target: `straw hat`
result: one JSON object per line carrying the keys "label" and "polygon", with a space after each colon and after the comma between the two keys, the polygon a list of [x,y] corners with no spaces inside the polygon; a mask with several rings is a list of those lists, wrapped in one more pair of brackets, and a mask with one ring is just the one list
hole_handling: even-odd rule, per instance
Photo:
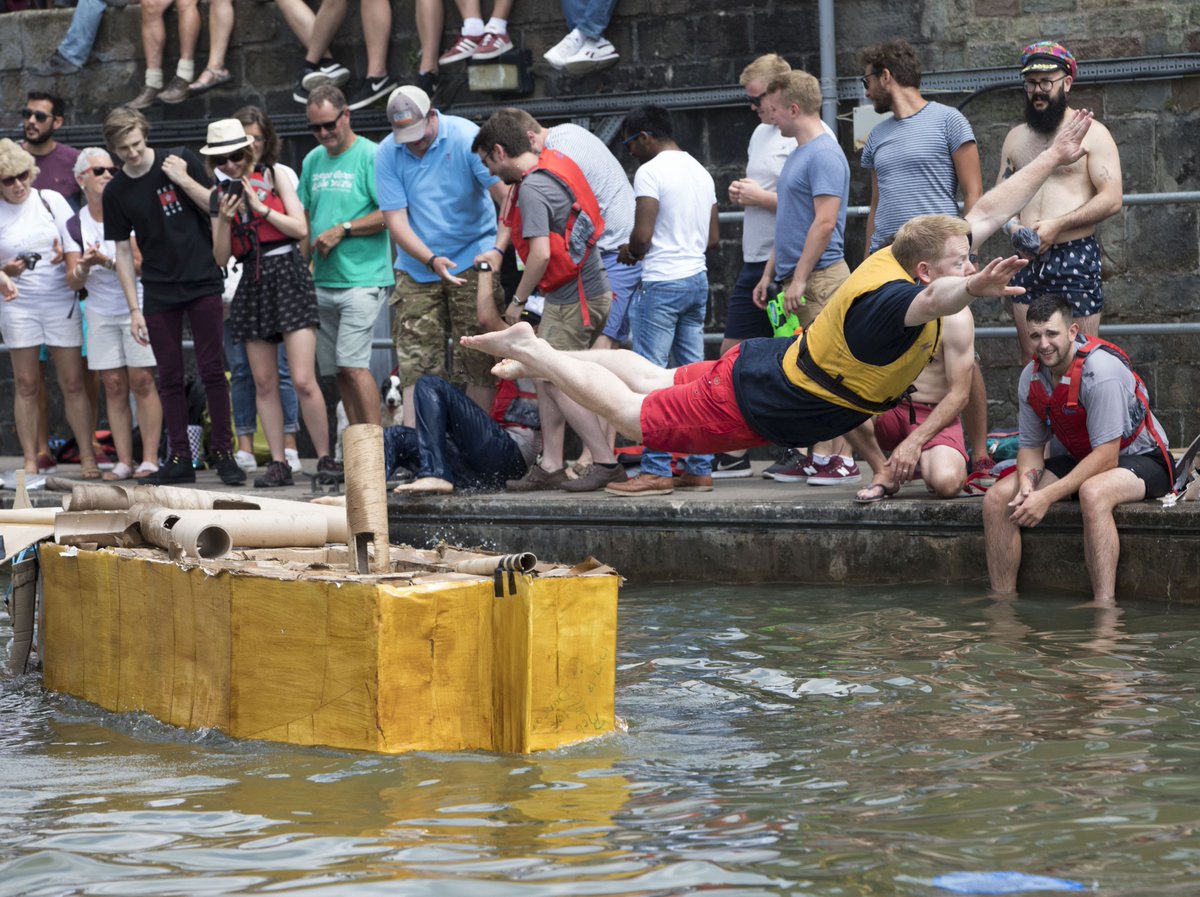
{"label": "straw hat", "polygon": [[207,130],[207,143],[198,151],[203,155],[227,155],[239,149],[247,147],[253,144],[253,138],[246,135],[242,123],[236,119],[223,119],[210,123]]}

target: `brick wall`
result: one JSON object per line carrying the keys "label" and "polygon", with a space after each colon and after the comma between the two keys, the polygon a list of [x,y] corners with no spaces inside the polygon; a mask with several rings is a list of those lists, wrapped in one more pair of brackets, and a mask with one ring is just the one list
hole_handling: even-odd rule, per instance
{"label": "brick wall", "polygon": [[[854,55],[859,47],[899,34],[913,42],[928,72],[1013,65],[1023,44],[1049,36],[1064,41],[1083,60],[1200,52],[1200,5],[1188,0],[937,0],[885,4],[870,0],[842,0],[835,4],[838,75],[859,75]],[[742,66],[760,52],[777,51],[813,73],[819,72],[818,3],[690,0],[622,0],[607,33],[622,55],[620,66],[577,80],[536,64],[536,97],[733,85]],[[1106,321],[1129,323],[1195,321],[1200,272],[1200,209],[1193,205],[1128,208],[1099,229],[1105,254]],[[1200,117],[1200,77],[1075,87],[1072,101],[1092,108],[1113,133],[1120,147],[1126,193],[1200,189],[1200,155],[1195,138]],[[202,138],[201,124],[248,102],[260,102],[275,114],[301,111],[289,97],[301,51],[271,4],[237,0],[238,22],[229,61],[238,88],[213,91],[184,105],[154,108],[151,119],[197,122],[196,139]],[[82,75],[50,84],[70,98],[73,122],[98,122],[108,108],[136,94],[141,78],[138,8],[108,10],[93,61]],[[1175,443],[1199,430],[1200,336],[1122,339],[1139,364]],[[6,39],[0,43],[0,109],[19,109],[26,90],[36,84],[24,69],[49,55],[68,25],[70,10],[0,16]],[[746,108],[679,112],[676,117],[679,142],[707,163],[718,182],[718,198],[744,165],[746,143],[757,119]],[[980,141],[985,187],[995,180],[1002,136],[1022,116],[1020,91],[1000,91],[975,97],[964,109]],[[518,0],[509,30],[536,60],[566,32],[556,0]],[[1015,421],[1012,398],[1019,364],[1012,340],[981,340],[994,425]],[[739,266],[739,232],[730,225],[712,263],[711,330],[721,329],[727,292]],[[413,73],[417,49],[411,2],[395,3],[390,69],[399,77]],[[334,50],[339,59],[363,65],[359,23],[348,21]],[[975,305],[980,325],[1008,324],[1007,312],[994,300]],[[869,184],[852,153],[852,205],[869,202]],[[11,405],[0,399],[0,452],[12,452]],[[851,219],[847,235],[847,258],[862,257],[863,221]],[[461,66],[448,70],[441,99],[481,100],[455,88],[452,76]],[[168,18],[167,75],[176,57],[173,16]],[[312,144],[307,137],[290,140],[288,156],[297,160]],[[11,395],[10,368],[0,362],[0,395]],[[458,16],[448,3],[447,31],[457,28]],[[842,145],[851,146],[850,126],[842,123]],[[964,95],[938,95],[940,101],[957,105]],[[1005,250],[996,239],[985,248],[994,254]],[[15,116],[0,116],[0,125],[15,125]],[[203,37],[198,58],[204,60],[207,39]]]}

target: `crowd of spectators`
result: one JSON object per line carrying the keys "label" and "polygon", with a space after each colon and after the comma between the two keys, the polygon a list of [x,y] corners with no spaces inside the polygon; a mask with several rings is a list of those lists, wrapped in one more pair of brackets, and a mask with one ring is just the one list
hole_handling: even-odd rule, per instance
{"label": "crowd of spectators", "polygon": [[[65,112],[55,96],[32,93],[24,112],[26,146],[0,142],[0,262],[17,291],[0,318],[14,366],[18,426],[27,470],[39,470],[38,349],[50,347],[87,478],[101,475],[92,453],[75,296],[93,276],[105,333],[127,326],[133,344],[95,354],[119,438],[113,477],[133,474],[127,391],[134,388],[141,418],[156,419],[143,346],[152,347],[169,446],[162,469],[150,458],[135,472],[158,482],[186,482],[194,476],[182,402],[181,321],[188,317],[212,417],[214,461],[227,484],[245,479],[232,448],[223,331],[244,351],[271,457],[261,487],[291,483],[279,373],[283,356],[323,475],[339,476],[315,373],[334,374],[349,423],[379,422],[379,399],[367,363],[375,321],[390,303],[405,414],[387,437],[389,472],[408,468],[398,491],[448,493],[460,488],[603,490],[625,496],[713,489],[713,479],[753,474],[740,446],[767,437],[788,452],[764,474],[784,483],[851,483],[861,478],[850,445],[871,463],[874,479],[857,500],[879,502],[917,475],[940,497],[959,495],[970,471],[987,476],[985,400],[970,412],[979,372],[973,347],[972,282],[1012,298],[1024,352],[1035,349],[1058,376],[1043,345],[1095,332],[1102,306],[1094,227],[1119,208],[1120,174],[1115,144],[1105,127],[1067,107],[1077,62],[1059,43],[1036,42],[1022,54],[1027,120],[1009,133],[996,189],[983,195],[975,136],[962,113],[923,99],[916,55],[904,41],[891,40],[861,53],[864,91],[877,110],[893,113],[870,133],[862,162],[873,173],[868,256],[853,275],[844,255],[849,163],[820,117],[819,83],[772,53],[752,61],[740,80],[759,122],[750,142],[746,174],[727,186],[730,200],[746,209],[742,270],[733,291],[722,361],[731,371],[744,434],[645,440],[637,476],[627,477],[614,452],[612,424],[642,436],[694,412],[682,406],[630,425],[623,409],[563,373],[497,392],[486,353],[511,347],[528,360],[499,367],[506,380],[551,357],[613,371],[633,392],[653,397],[670,364],[688,371],[703,359],[702,332],[708,300],[707,253],[718,240],[716,186],[710,173],[676,141],[670,112],[650,104],[630,111],[620,129],[622,147],[639,166],[630,186],[615,155],[574,124],[545,128],[521,109],[500,109],[481,126],[438,110],[422,86],[385,87],[391,135],[378,145],[354,132],[352,114],[361,104],[334,85],[344,72],[326,53],[345,6],[326,3],[301,37],[310,52],[296,89],[317,142],[297,174],[278,163],[278,142],[263,111],[251,108],[211,124],[201,160],[187,148],[150,148],[148,121],[131,105],[109,113],[104,136],[121,169],[98,147],[78,153],[52,140]],[[508,52],[507,3],[498,3],[486,24],[473,0],[462,0],[463,31],[438,64]],[[836,378],[825,383],[795,351],[820,354],[834,326],[849,384],[880,391],[896,368],[913,369],[901,395],[870,403]],[[781,365],[786,380],[843,407],[819,428],[789,420],[787,388],[771,394]],[[1003,225],[1019,255],[977,270],[970,244]],[[242,265],[228,324],[221,327],[222,269],[233,258]],[[1040,310],[1030,330],[1022,303],[1048,295],[1064,298],[1073,321]],[[1104,404],[1106,431],[1151,420],[1149,413]],[[524,268],[506,299],[495,274],[511,248]],[[1054,476],[1080,486],[1062,466],[1022,481],[1015,505]],[[1125,482],[1120,495],[1158,491],[1142,464],[1119,466],[1146,489]],[[584,463],[571,467],[563,455],[567,423],[585,443]],[[766,309],[771,303],[805,329],[784,341]],[[491,338],[522,321],[536,322],[543,350],[531,351],[522,332]],[[386,67],[369,51],[367,77],[387,85]],[[1049,165],[1073,139],[1080,164]],[[228,75],[219,56],[209,56],[209,80]],[[927,359],[911,358],[923,334],[933,334]],[[898,247],[905,239],[936,247],[913,254]],[[572,11],[577,24],[610,7]],[[947,302],[948,280],[960,281],[962,296]],[[629,340],[639,360],[610,350]],[[747,392],[751,368],[765,394]],[[1159,464],[1165,439],[1144,454]],[[935,312],[913,311],[927,292]],[[1118,455],[1138,441],[1122,431]],[[862,338],[868,355],[845,348]],[[672,459],[670,441],[689,447]]]}

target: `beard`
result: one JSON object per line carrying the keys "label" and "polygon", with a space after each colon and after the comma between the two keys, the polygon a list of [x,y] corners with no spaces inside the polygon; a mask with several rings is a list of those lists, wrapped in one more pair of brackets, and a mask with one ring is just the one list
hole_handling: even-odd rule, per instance
{"label": "beard", "polygon": [[1045,96],[1047,105],[1045,109],[1039,110],[1034,106],[1033,98],[1027,97],[1025,113],[1025,120],[1030,129],[1039,134],[1046,135],[1052,135],[1056,133],[1064,118],[1067,106],[1067,100],[1065,90]]}
{"label": "beard", "polygon": [[25,130],[24,133],[25,142],[31,145],[39,146],[50,140],[53,136],[53,131],[48,130],[44,133],[40,133],[35,130]]}

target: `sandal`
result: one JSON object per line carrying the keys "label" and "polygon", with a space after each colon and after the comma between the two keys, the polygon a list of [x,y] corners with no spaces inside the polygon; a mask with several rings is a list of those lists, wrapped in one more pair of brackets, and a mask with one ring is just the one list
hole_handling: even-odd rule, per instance
{"label": "sandal", "polygon": [[142,461],[132,475],[134,479],[141,479],[153,475],[159,471],[159,467],[156,463],[149,461]]}
{"label": "sandal", "polygon": [[110,470],[103,473],[102,479],[109,482],[129,479],[133,473],[133,469],[127,464],[123,462],[117,462]]}
{"label": "sandal", "polygon": [[102,473],[99,467],[93,458],[90,465],[81,464],[81,470],[80,477],[84,480],[98,480],[102,478]]}
{"label": "sandal", "polygon": [[882,483],[873,483],[868,486],[858,491],[855,497],[855,502],[864,504],[880,502],[885,498],[896,495],[900,489],[899,485],[890,487]]}
{"label": "sandal", "polygon": [[[232,77],[227,69],[206,68],[197,79],[190,84],[187,88],[189,95],[196,95],[231,81]],[[208,76],[209,80],[204,79]]]}

